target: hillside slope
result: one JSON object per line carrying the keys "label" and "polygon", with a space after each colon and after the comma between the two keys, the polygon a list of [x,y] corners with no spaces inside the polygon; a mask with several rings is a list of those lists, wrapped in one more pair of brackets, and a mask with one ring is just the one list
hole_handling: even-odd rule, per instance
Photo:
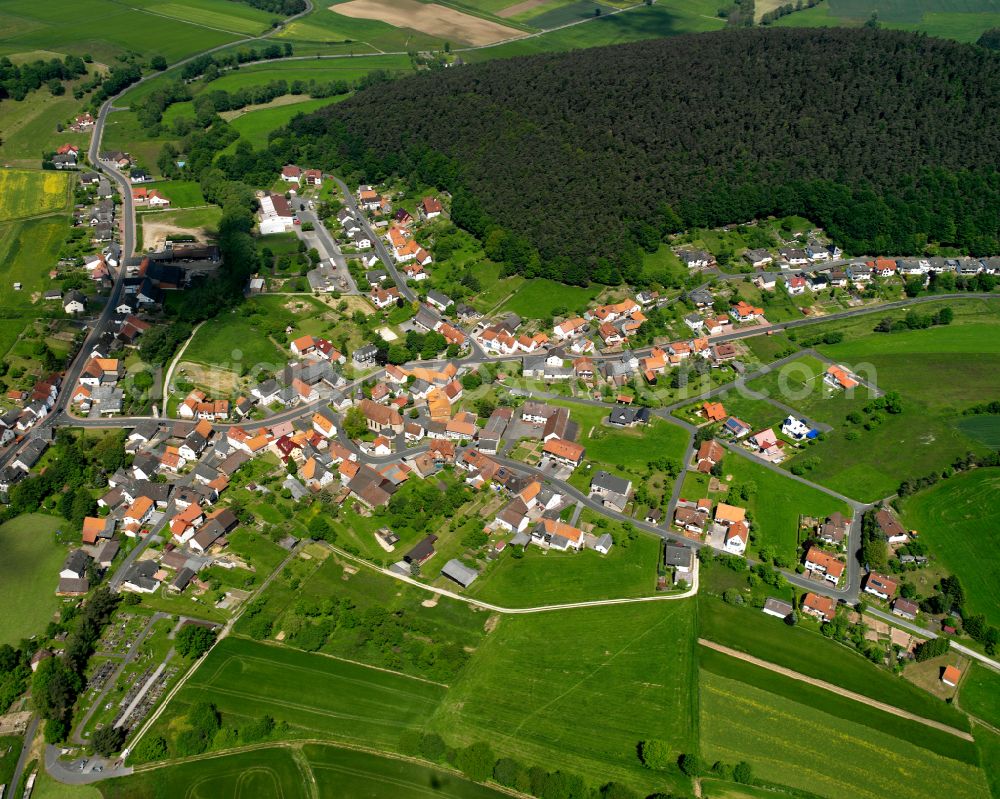
{"label": "hillside slope", "polygon": [[494,224],[515,235],[494,234],[492,248],[518,271],[574,279],[613,280],[637,267],[636,245],[653,247],[662,235],[683,225],[725,224],[769,213],[801,213],[820,221],[849,251],[921,252],[928,240],[979,254],[1000,252],[1000,177],[997,172],[1000,132],[1000,57],[981,48],[893,31],[753,29],[691,36],[481,64],[420,75],[358,94],[344,103],[292,122],[291,134],[272,141],[272,153],[349,170],[368,180],[416,169],[424,179],[456,192],[455,221],[482,235]]}

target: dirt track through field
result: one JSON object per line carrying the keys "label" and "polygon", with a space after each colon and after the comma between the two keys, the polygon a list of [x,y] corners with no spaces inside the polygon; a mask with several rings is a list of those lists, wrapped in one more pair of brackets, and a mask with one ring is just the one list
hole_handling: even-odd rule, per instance
{"label": "dirt track through field", "polygon": [[925,718],[821,680],[816,679],[705,639],[699,638],[697,643],[708,648],[798,681],[808,684],[899,717],[914,721],[942,731],[971,742],[975,741],[972,735],[939,722]]}
{"label": "dirt track through field", "polygon": [[350,0],[350,2],[330,6],[329,10],[348,17],[381,21],[400,28],[408,28],[451,41],[460,42],[478,46],[523,36],[524,32],[501,24],[434,3],[427,4],[412,0]]}

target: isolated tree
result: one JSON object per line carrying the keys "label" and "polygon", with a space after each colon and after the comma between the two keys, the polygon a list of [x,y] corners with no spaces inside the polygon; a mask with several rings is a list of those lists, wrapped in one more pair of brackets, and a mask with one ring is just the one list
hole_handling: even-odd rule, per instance
{"label": "isolated tree", "polygon": [[679,757],[678,764],[682,772],[686,775],[692,777],[700,776],[703,772],[703,767],[699,755],[692,753],[685,753]]}
{"label": "isolated tree", "polygon": [[640,755],[643,765],[650,769],[661,770],[669,768],[673,762],[669,745],[664,741],[656,739],[641,741],[640,748]]}

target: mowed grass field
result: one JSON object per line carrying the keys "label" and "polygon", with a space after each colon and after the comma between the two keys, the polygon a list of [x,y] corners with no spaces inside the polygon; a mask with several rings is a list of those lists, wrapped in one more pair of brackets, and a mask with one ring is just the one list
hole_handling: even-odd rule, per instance
{"label": "mowed grass field", "polygon": [[307,799],[311,796],[306,779],[290,749],[275,747],[227,755],[211,756],[180,764],[143,769],[131,776],[98,783],[104,799],[160,799],[164,797],[182,797],[186,799]]}
{"label": "mowed grass field", "polygon": [[755,776],[832,799],[849,796],[861,799],[883,799],[887,796],[905,796],[909,799],[937,799],[943,792],[956,799],[971,799],[984,796],[989,789],[983,772],[973,765],[937,755],[906,741],[827,713],[815,707],[703,669],[700,679],[700,728],[702,756],[710,762],[720,760],[731,764],[744,759],[753,765]]}
{"label": "mowed grass field", "polygon": [[168,180],[147,184],[147,188],[156,190],[162,195],[171,201],[171,208],[189,208],[206,205],[206,201],[197,182],[192,180]]}
{"label": "mowed grass field", "polygon": [[392,797],[396,799],[425,799],[431,795],[449,799],[497,799],[505,794],[467,780],[456,774],[414,762],[328,745],[308,744],[300,747],[277,745],[234,754],[213,755],[187,762],[142,769],[132,776],[99,783],[100,789],[62,786],[66,793],[53,795],[34,793],[44,799],[61,799],[79,796],[102,796],[106,799],[164,799],[169,796],[190,799],[307,799],[311,797]]}
{"label": "mowed grass field", "polygon": [[395,799],[425,799],[429,796],[438,796],[450,799],[499,799],[507,794],[467,780],[458,775],[413,762],[329,746],[305,745],[303,752],[308,761],[320,797],[391,797]]}
{"label": "mowed grass field", "polygon": [[453,745],[486,740],[498,754],[514,756],[525,763],[577,773],[593,786],[613,781],[628,783],[644,794],[673,787],[685,791],[690,785],[676,772],[651,772],[642,768],[636,756],[636,743],[647,738],[661,738],[682,753],[694,745],[696,735],[695,652],[695,607],[693,600],[600,607],[503,618],[451,689],[428,724]]}
{"label": "mowed grass field", "polygon": [[540,319],[552,316],[554,309],[563,307],[574,313],[583,311],[600,292],[602,287],[595,285],[586,287],[569,286],[546,279],[533,279],[522,284],[513,295],[501,306],[500,312],[512,312],[526,319]]}
{"label": "mowed grass field", "polygon": [[847,504],[816,489],[738,455],[728,454],[723,463],[723,476],[727,479],[731,476],[731,485],[743,486],[753,484],[755,492],[749,500],[736,503],[748,508],[755,523],[753,549],[765,546],[793,559],[797,556],[799,518],[803,515],[824,518],[837,510],[850,517],[850,509]]}
{"label": "mowed grass field", "polygon": [[721,599],[701,592],[698,597],[700,626],[699,633],[702,637],[809,676],[814,677],[913,713],[964,730],[970,729],[967,718],[953,707],[935,698],[905,680],[875,666],[853,650],[825,638],[819,633],[801,626],[789,627],[780,620],[764,615],[759,609],[726,605]]}
{"label": "mowed grass field", "polygon": [[662,540],[641,532],[635,540],[626,542],[618,540],[606,556],[589,549],[578,553],[546,552],[535,546],[526,547],[523,559],[516,559],[510,553],[504,555],[463,593],[483,601],[506,607],[522,607],[649,595],[655,591],[656,570]]}
{"label": "mowed grass field", "polygon": [[251,111],[234,118],[229,122],[230,126],[240,134],[240,138],[227,148],[227,152],[235,150],[240,141],[247,141],[257,150],[267,145],[269,133],[284,126],[294,117],[301,113],[309,113],[330,104],[337,102],[337,98],[310,99],[306,98],[299,102]]}
{"label": "mowed grass field", "polygon": [[930,727],[919,722],[892,714],[816,686],[810,685],[717,651],[705,646],[699,646],[699,665],[703,673],[707,671],[731,679],[746,683],[760,689],[812,707],[844,720],[854,722],[890,736],[908,741],[935,754],[975,766],[979,764],[975,744],[948,732]]}
{"label": "mowed grass field", "polygon": [[881,388],[893,388],[936,409],[959,409],[982,401],[997,386],[992,376],[1000,366],[1000,315],[996,315],[997,303],[988,306],[994,312],[985,314],[975,321],[890,334],[872,333],[864,337],[848,339],[837,345],[820,346],[821,351],[831,358],[849,364],[870,364],[872,368],[861,372],[865,375],[872,374]]}
{"label": "mowed grass field", "polygon": [[859,26],[878,11],[880,26],[920,32],[933,36],[974,43],[984,31],[993,27],[1000,27],[1000,10],[989,0],[909,0],[905,2],[893,2],[889,0],[832,0],[783,17],[774,24],[791,27],[840,27]]}
{"label": "mowed grass field", "polygon": [[69,194],[72,178],[71,174],[54,171],[38,171],[14,169],[0,169],[0,222],[46,214],[63,210],[67,207],[70,199]]}
{"label": "mowed grass field", "polygon": [[[71,4],[61,0],[47,0],[41,3],[27,4],[18,0],[0,0],[0,32],[0,45],[26,50],[43,49],[80,55],[90,54],[98,61],[113,63],[116,56],[128,51],[142,52],[144,56],[163,55],[169,62],[261,32],[268,29],[272,15],[251,7],[219,0],[174,0],[170,2],[141,2],[125,5],[109,0],[84,0]],[[155,29],[155,36],[148,35]]]}
{"label": "mowed grass field", "polygon": [[60,601],[55,595],[59,570],[68,552],[65,546],[58,544],[55,539],[55,531],[68,525],[60,518],[37,513],[22,515],[0,526],[0,550],[3,554],[0,564],[0,603],[5,609],[0,622],[0,643],[16,644],[21,638],[33,635],[44,628],[60,605]]}
{"label": "mowed grass field", "polygon": [[959,704],[962,709],[991,725],[1000,729],[1000,673],[980,663],[973,663],[960,684]]}
{"label": "mowed grass field", "polygon": [[170,707],[164,723],[183,715],[188,704],[205,701],[215,703],[223,716],[251,720],[268,714],[289,724],[295,737],[324,738],[359,745],[395,749],[404,730],[422,724],[435,711],[447,689],[441,685],[331,657],[231,637],[222,641],[183,687]]}
{"label": "mowed grass field", "polygon": [[904,522],[908,528],[919,532],[921,542],[925,543],[938,561],[949,571],[959,576],[966,593],[965,609],[970,613],[985,613],[991,624],[1000,625],[1000,556],[997,551],[1000,541],[1000,468],[989,468],[958,474],[904,500],[902,508]]}
{"label": "mowed grass field", "polygon": [[[50,286],[48,271],[54,267],[68,231],[69,219],[62,216],[48,216],[43,218],[11,222],[0,226],[0,307],[8,310],[31,307],[40,293]],[[23,285],[20,291],[14,289],[14,282],[19,282]],[[43,312],[56,311],[55,307]]]}
{"label": "mowed grass field", "polygon": [[184,359],[210,367],[218,367],[239,373],[241,367],[245,364],[253,368],[259,365],[270,365],[272,372],[286,362],[287,358],[269,338],[264,329],[266,318],[260,315],[248,316],[238,313],[230,313],[209,321],[196,332],[184,353]]}

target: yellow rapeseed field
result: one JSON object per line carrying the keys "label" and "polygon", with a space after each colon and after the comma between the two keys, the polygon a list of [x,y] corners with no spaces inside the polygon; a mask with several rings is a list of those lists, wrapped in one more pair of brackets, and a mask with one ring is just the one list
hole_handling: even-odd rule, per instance
{"label": "yellow rapeseed field", "polygon": [[68,205],[71,174],[52,171],[43,171],[8,169],[0,169],[0,221],[30,217],[62,210]]}

